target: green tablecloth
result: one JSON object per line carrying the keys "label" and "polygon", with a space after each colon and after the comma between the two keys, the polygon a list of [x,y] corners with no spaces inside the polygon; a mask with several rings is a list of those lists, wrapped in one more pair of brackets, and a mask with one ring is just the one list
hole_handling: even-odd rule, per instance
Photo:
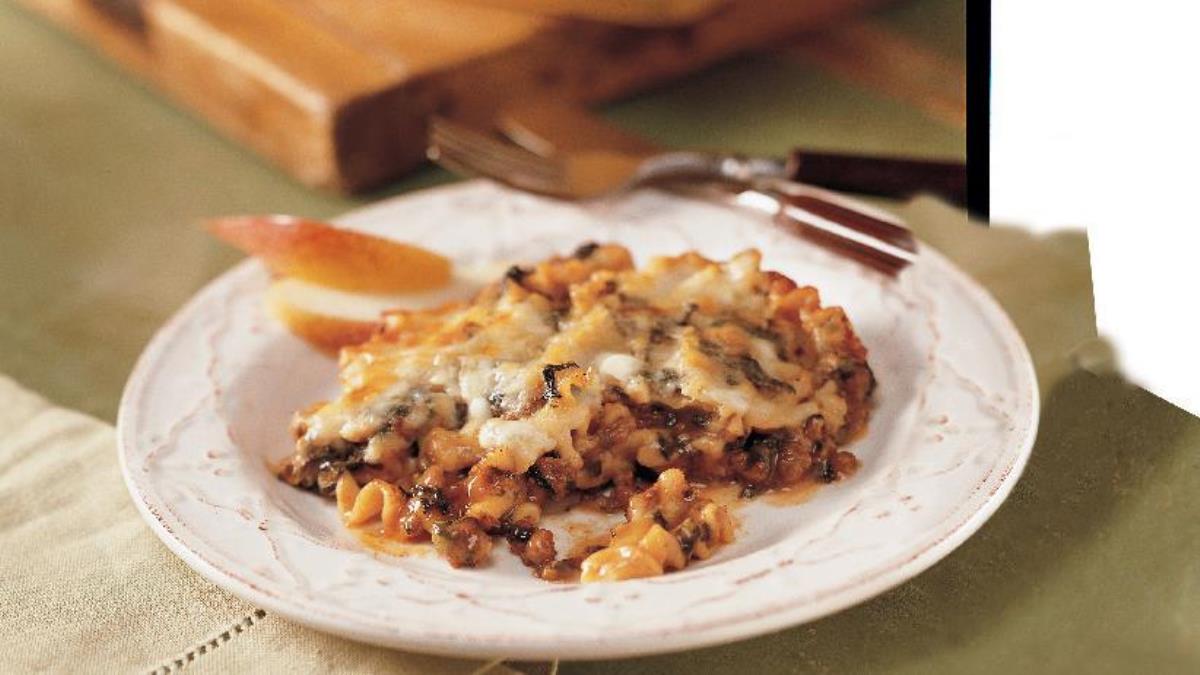
{"label": "green tablecloth", "polygon": [[[814,624],[733,645],[676,655],[607,663],[563,664],[563,672],[745,671],[1081,672],[1200,671],[1200,421],[1117,379],[1073,370],[1069,352],[1094,331],[1084,235],[1066,233],[1038,243],[1017,232],[957,236],[938,241],[939,231],[924,233],[991,288],[1014,316],[1036,355],[1044,398],[1042,429],[1031,463],[1011,499],[981,532],[950,557],[913,581],[872,601]],[[0,371],[56,402],[112,421],[122,385],[137,355],[154,330],[200,286],[232,264],[237,256],[199,232],[193,221],[217,213],[279,211],[323,218],[382,195],[352,200],[313,192],[292,182],[56,31],[0,0]],[[788,56],[758,56],[737,61],[654,93],[605,109],[611,119],[668,143],[776,153],[793,144],[854,150],[962,155],[963,134],[902,103],[844,82]],[[885,11],[880,20],[952,56],[962,56],[962,1],[918,0]],[[391,194],[451,179],[431,168],[393,187]],[[918,230],[925,210],[941,207],[927,203],[907,207]]]}

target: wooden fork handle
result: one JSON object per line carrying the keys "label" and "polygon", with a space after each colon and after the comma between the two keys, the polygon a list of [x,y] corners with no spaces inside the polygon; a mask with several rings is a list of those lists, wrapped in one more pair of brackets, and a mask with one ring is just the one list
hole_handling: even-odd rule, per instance
{"label": "wooden fork handle", "polygon": [[796,181],[840,191],[879,196],[902,198],[923,192],[933,193],[955,204],[965,205],[967,200],[966,165],[960,162],[923,160],[894,157],[882,157],[814,152],[798,149],[790,152],[787,168],[789,178]]}

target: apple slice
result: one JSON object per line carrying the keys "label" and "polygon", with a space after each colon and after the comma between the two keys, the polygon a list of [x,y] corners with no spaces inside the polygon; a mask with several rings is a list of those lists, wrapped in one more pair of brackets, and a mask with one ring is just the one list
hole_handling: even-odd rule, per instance
{"label": "apple slice", "polygon": [[502,276],[504,265],[488,265],[458,269],[447,285],[435,290],[416,293],[390,294],[373,294],[342,291],[294,278],[284,278],[274,281],[265,293],[268,310],[294,334],[327,353],[335,353],[342,347],[361,343],[376,333],[382,326],[381,313],[393,309],[422,309],[435,307],[451,301],[469,298],[485,284]]}
{"label": "apple slice", "polygon": [[[326,353],[335,354],[342,347],[361,343],[367,340],[383,326],[377,314],[373,315],[347,306],[347,314],[329,314],[313,309],[311,301],[303,289],[292,288],[292,284],[302,284],[321,291],[339,293],[291,279],[283,279],[273,283],[266,292],[266,302],[269,312],[293,333]],[[326,303],[318,301],[315,305],[320,306]],[[352,293],[341,293],[353,297]]]}
{"label": "apple slice", "polygon": [[260,259],[277,275],[297,278],[324,286],[349,291],[372,293],[392,293],[432,290],[443,286],[451,279],[451,264],[446,258],[421,248],[362,233],[338,228],[323,222],[287,216],[239,216],[214,219],[206,224],[215,236]]}

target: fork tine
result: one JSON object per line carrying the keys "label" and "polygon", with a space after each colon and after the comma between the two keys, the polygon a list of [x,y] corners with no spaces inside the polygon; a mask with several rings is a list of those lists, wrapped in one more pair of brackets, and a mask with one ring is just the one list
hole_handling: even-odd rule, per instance
{"label": "fork tine", "polygon": [[492,157],[467,153],[454,146],[431,146],[430,158],[442,163],[446,160],[469,169],[467,173],[484,176],[502,182],[521,185],[530,184],[537,186],[540,191],[553,191],[558,184],[552,177],[545,174],[532,173],[521,168],[516,168]]}
{"label": "fork tine", "polygon": [[476,153],[453,144],[434,142],[431,146],[431,158],[436,160],[438,156],[450,156],[459,162],[473,167],[473,173],[480,174],[498,179],[502,179],[510,173],[519,173],[533,177],[548,183],[552,181],[552,175],[543,173],[527,171],[523,168],[512,165],[491,155]]}
{"label": "fork tine", "polygon": [[548,177],[561,176],[563,172],[562,164],[552,159],[545,158],[511,144],[496,139],[463,125],[441,118],[434,118],[431,123],[431,140],[434,144],[456,149],[462,154],[492,160],[507,169],[517,169],[533,174],[545,175]]}
{"label": "fork tine", "polygon": [[534,167],[511,164],[505,160],[486,153],[481,153],[468,149],[464,150],[460,145],[451,143],[440,143],[436,141],[430,147],[429,158],[454,171],[471,175],[480,175],[518,188],[562,197],[565,193],[561,177]]}
{"label": "fork tine", "polygon": [[493,148],[482,146],[479,143],[450,134],[445,134],[439,130],[431,134],[431,146],[472,158],[476,163],[504,169],[517,169],[538,175],[553,176],[552,170],[543,165],[525,161],[519,158],[511,158]]}
{"label": "fork tine", "polygon": [[485,163],[481,165],[477,157],[467,155],[449,148],[433,146],[429,153],[430,159],[452,172],[470,176],[482,176],[523,190],[555,196],[561,195],[561,185],[544,177],[510,169],[498,170],[496,166]]}

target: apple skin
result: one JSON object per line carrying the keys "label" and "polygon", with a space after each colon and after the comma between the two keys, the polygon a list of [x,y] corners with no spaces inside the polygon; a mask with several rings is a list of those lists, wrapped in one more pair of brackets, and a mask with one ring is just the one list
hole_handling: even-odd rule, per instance
{"label": "apple skin", "polygon": [[287,216],[266,215],[225,217],[207,221],[206,226],[216,237],[263,261],[275,275],[301,279],[320,285],[347,291],[370,293],[396,293],[432,290],[446,285],[451,279],[451,262],[442,256],[418,247],[366,234],[338,228],[324,222]]}

